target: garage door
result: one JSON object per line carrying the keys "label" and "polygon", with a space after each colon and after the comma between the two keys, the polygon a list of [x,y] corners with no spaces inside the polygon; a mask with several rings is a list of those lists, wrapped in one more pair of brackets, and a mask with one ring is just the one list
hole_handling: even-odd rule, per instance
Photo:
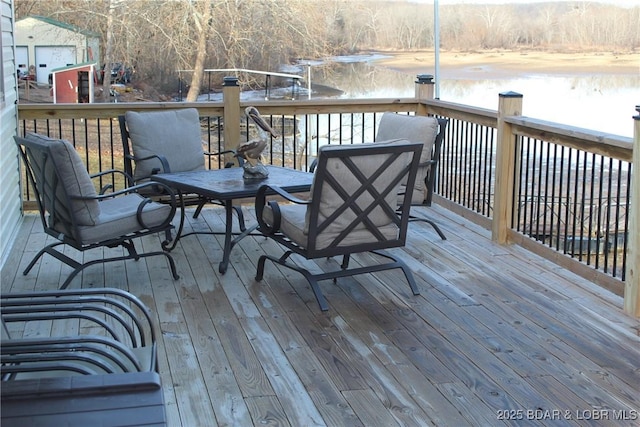
{"label": "garage door", "polygon": [[25,46],[16,46],[16,61],[18,70],[20,71],[22,75],[26,75],[28,72],[29,61],[28,58],[28,48]]}
{"label": "garage door", "polygon": [[41,47],[35,46],[36,74],[36,78],[39,83],[48,83],[48,77],[52,70],[58,68],[70,65],[75,65],[76,51],[75,47],[62,46],[54,47]]}

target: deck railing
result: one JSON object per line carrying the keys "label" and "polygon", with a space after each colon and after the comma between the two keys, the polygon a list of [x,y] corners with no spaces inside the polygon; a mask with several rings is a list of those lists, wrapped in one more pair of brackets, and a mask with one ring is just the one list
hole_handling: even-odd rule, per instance
{"label": "deck railing", "polygon": [[[504,116],[511,129],[502,148],[498,150],[498,121],[496,112],[477,110],[474,117],[451,118],[442,154],[437,193],[444,198],[490,219],[494,218],[498,153],[509,153],[503,166],[509,170],[506,176],[513,180],[504,197],[509,197],[509,206],[504,206],[504,219],[510,230],[544,244],[555,251],[576,259],[615,278],[625,279],[630,213],[632,139],[599,133],[554,123],[513,115]],[[429,110],[445,115],[441,103],[436,103]],[[622,293],[622,284],[607,282],[606,286]],[[517,100],[523,99],[519,94],[506,94]],[[511,234],[509,238],[523,242],[522,238]],[[459,109],[454,105],[447,105],[448,110]]]}
{"label": "deck railing", "polygon": [[513,228],[520,232],[538,240],[558,251],[576,258],[615,277],[625,278],[627,240],[631,189],[631,149],[615,153],[604,154],[587,148],[587,142],[600,143],[592,140],[591,135],[582,135],[580,144],[563,144],[558,140],[563,137],[558,133],[553,143],[543,128],[552,128],[552,124],[530,120],[527,124],[528,129],[515,130],[523,136],[519,142],[516,190],[518,195],[517,204],[514,208]]}
{"label": "deck railing", "polygon": [[[638,246],[638,229],[633,217],[632,192],[633,139],[594,132],[521,116],[523,97],[514,93],[500,94],[498,112],[433,99],[433,80],[418,78],[415,98],[385,99],[273,101],[251,102],[281,135],[273,140],[266,153],[269,163],[307,170],[321,145],[362,143],[373,140],[381,114],[387,111],[418,115],[430,114],[449,119],[437,181],[435,201],[492,229],[492,237],[499,242],[515,242],[562,265],[625,297],[625,310],[638,316],[638,277],[630,261],[637,254],[630,248]],[[123,103],[101,104],[22,104],[18,106],[21,133],[36,132],[70,140],[82,155],[91,173],[112,168],[123,169],[122,146],[117,117],[129,110],[143,111],[194,107],[199,110],[206,149],[213,152],[237,147],[238,143],[254,136],[252,126],[240,113],[249,103],[240,101],[239,88],[233,78],[225,81],[223,103]],[[32,197],[28,187],[24,191],[25,208],[34,208]],[[217,169],[230,158],[206,166]]]}

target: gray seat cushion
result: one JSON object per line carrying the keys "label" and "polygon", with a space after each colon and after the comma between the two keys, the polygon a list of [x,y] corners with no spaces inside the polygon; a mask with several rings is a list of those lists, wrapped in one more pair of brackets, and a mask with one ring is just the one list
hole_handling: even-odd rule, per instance
{"label": "gray seat cushion", "polygon": [[421,155],[415,183],[412,193],[412,204],[421,204],[425,199],[427,195],[424,182],[430,167],[428,163],[431,159],[434,144],[439,128],[438,122],[435,117],[402,115],[394,113],[387,112],[381,117],[375,141],[384,141],[395,138],[402,138],[412,142],[419,142],[423,144],[423,149]]}
{"label": "gray seat cushion", "polygon": [[[136,213],[139,205],[144,199],[141,195],[133,193],[105,200],[100,202],[101,213],[95,226],[83,226],[79,227],[80,239],[83,244],[90,244],[144,229],[138,222]],[[148,227],[153,227],[161,225],[166,220],[171,210],[171,206],[164,204],[153,202],[144,206],[142,217],[144,224]]]}
{"label": "gray seat cushion", "polygon": [[[204,169],[204,153],[198,111],[194,108],[161,111],[143,112],[126,111],[125,116],[131,142],[133,155],[140,158],[156,155],[163,156],[167,161],[172,172],[183,172]],[[169,171],[163,170],[160,160],[153,159],[135,162],[134,178],[138,180],[149,177],[155,168],[161,173]]]}
{"label": "gray seat cushion", "polygon": [[[309,247],[308,232],[304,230],[309,226],[304,220],[307,213],[307,209],[305,205],[284,205],[280,205],[281,219],[280,231],[304,249]],[[339,246],[341,247],[354,245],[366,242],[374,242],[379,240],[367,230],[361,227],[350,232],[348,236],[340,242]],[[333,228],[322,233],[317,238],[315,244],[315,249],[323,249],[329,246],[340,232]],[[394,239],[398,237],[398,227],[394,224],[388,224],[378,228],[382,233],[386,239]],[[263,218],[267,224],[273,224],[273,214],[271,209],[267,205],[263,212]]]}

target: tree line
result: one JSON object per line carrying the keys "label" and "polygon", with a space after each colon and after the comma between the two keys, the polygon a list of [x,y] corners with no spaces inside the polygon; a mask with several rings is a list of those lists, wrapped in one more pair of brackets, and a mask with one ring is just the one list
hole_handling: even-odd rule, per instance
{"label": "tree line", "polygon": [[[194,100],[204,82],[203,68],[234,68],[279,71],[280,66],[301,59],[312,59],[379,49],[390,50],[434,49],[433,4],[404,1],[328,0],[15,0],[16,19],[32,15],[43,16],[101,34],[103,63],[122,62],[135,67],[135,79],[165,92],[175,91],[181,75],[190,88],[187,100]],[[627,8],[586,1],[499,5],[463,4],[439,5],[441,49],[466,51],[492,49],[531,49],[561,51],[602,51],[632,52],[640,49],[640,6]],[[253,87],[260,84],[250,75],[240,75],[242,83]],[[224,76],[213,75],[218,85]]]}

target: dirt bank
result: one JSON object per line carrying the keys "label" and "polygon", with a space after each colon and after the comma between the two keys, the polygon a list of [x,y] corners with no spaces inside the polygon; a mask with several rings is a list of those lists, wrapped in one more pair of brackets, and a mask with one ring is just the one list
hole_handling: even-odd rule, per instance
{"label": "dirt bank", "polygon": [[[552,53],[532,51],[496,51],[474,52],[440,51],[440,71],[449,78],[461,79],[470,78],[493,78],[505,76],[515,77],[532,73],[539,74],[640,74],[640,53],[628,53],[624,54],[612,53]],[[415,52],[380,52],[388,57],[373,62],[378,65],[402,72],[414,74],[434,74],[434,51],[417,51]]]}

